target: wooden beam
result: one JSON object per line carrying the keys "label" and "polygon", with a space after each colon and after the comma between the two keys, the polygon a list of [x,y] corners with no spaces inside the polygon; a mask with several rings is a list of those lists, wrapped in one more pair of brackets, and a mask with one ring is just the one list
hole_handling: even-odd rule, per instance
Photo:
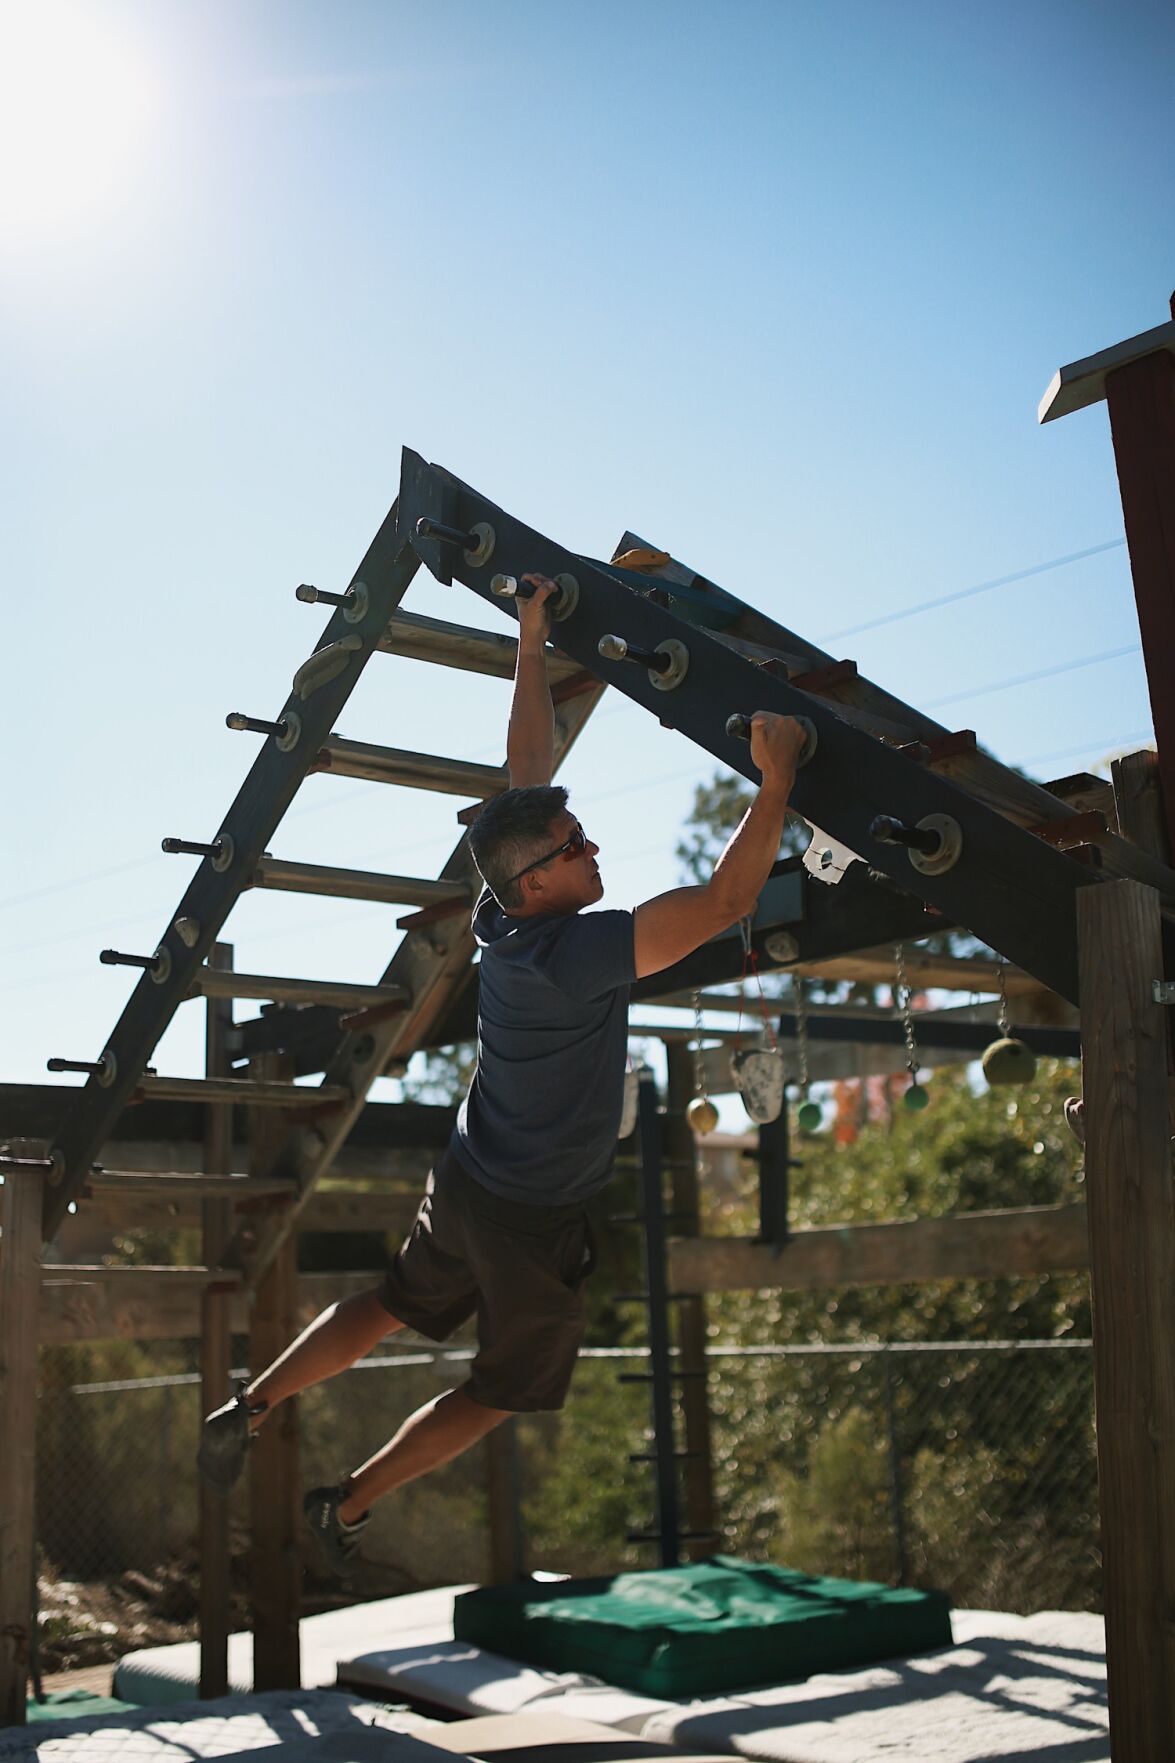
{"label": "wooden beam", "polygon": [[[1161,786],[1168,828],[1175,828],[1175,697],[1170,688],[1175,662],[1175,362],[1169,343],[1162,351],[1146,355],[1106,374],[1105,387],[1159,761]],[[1164,328],[1175,336],[1175,322]]]}
{"label": "wooden beam", "polygon": [[[684,1477],[687,1529],[700,1534],[682,1545],[686,1558],[700,1561],[714,1552],[715,1502],[713,1479],[713,1453],[706,1357],[707,1319],[704,1298],[700,1295],[684,1296],[675,1306],[680,1370],[687,1374],[679,1386],[687,1456]],[[673,1214],[687,1221],[683,1228],[696,1236],[699,1207],[699,1190],[696,1141],[684,1113],[693,1094],[691,1050],[686,1044],[667,1044],[667,1105],[663,1123],[663,1153],[669,1169]]]}
{"label": "wooden beam", "polygon": [[0,1726],[25,1725],[27,1686],[33,1626],[33,1580],[35,1568],[35,1495],[38,1322],[37,1294],[40,1274],[43,1175],[36,1171],[9,1167],[1,1192],[3,1240],[0,1250],[0,1494]]}
{"label": "wooden beam", "polygon": [[1111,1746],[1116,1763],[1166,1763],[1175,1731],[1175,1290],[1175,1221],[1170,1136],[1170,1051],[1166,1008],[1153,998],[1153,983],[1164,975],[1159,896],[1136,883],[1121,881],[1089,890],[1078,911],[1083,1006],[1091,1028],[1084,1046],[1085,1160],[1093,1315],[1094,1363]]}
{"label": "wooden beam", "polygon": [[1153,750],[1144,749],[1112,761],[1111,769],[1116,811],[1123,835],[1164,862],[1170,860],[1170,840],[1163,804],[1158,755]]}
{"label": "wooden beam", "polygon": [[[301,1515],[300,1502],[298,1399],[286,1400],[261,1429],[249,1453],[248,1468],[251,1513],[250,1590],[254,1644],[254,1691],[300,1688]],[[255,1375],[274,1362],[297,1335],[297,1234],[287,1234],[256,1284],[250,1320],[250,1365]],[[250,1109],[252,1144],[249,1173],[263,1179],[270,1174],[284,1137],[284,1126],[269,1112]],[[250,1074],[261,1080],[285,1081],[293,1065],[287,1055],[272,1053],[258,1056],[250,1065]]]}
{"label": "wooden beam", "polygon": [[[206,1279],[177,1278],[173,1269],[144,1270],[138,1268],[115,1270],[111,1277],[98,1281],[86,1276],[56,1277],[51,1269],[42,1282],[40,1302],[40,1338],[43,1344],[57,1345],[107,1340],[196,1340],[201,1332],[201,1296],[206,1287]],[[330,1303],[381,1284],[382,1272],[376,1270],[348,1273],[299,1274],[297,1289],[297,1324],[300,1329]],[[229,1307],[232,1334],[244,1334],[249,1329],[249,1306],[243,1288],[230,1294]]]}
{"label": "wooden beam", "polygon": [[1077,1202],[1059,1206],[986,1212],[902,1222],[827,1227],[793,1232],[782,1252],[752,1239],[724,1238],[675,1239],[670,1245],[670,1279],[674,1290],[690,1292],[713,1292],[740,1289],[808,1290],[839,1286],[895,1285],[943,1280],[1018,1277],[1081,1269],[1089,1264],[1084,1204]]}

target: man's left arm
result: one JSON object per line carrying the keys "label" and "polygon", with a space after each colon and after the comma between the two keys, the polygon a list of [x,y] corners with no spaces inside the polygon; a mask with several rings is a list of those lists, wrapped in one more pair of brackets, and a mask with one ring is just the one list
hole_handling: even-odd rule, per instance
{"label": "man's left arm", "polygon": [[519,632],[514,688],[508,727],[507,760],[511,788],[550,784],[554,769],[554,713],[548,680],[545,649],[550,627],[550,616],[545,603],[557,589],[555,583],[545,576],[532,573],[521,578],[535,586],[534,596],[516,601]]}

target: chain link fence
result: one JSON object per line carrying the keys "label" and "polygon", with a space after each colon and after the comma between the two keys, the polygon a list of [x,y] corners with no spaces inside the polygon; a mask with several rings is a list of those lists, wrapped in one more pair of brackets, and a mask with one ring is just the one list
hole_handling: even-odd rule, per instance
{"label": "chain link fence", "polygon": [[[1018,1612],[1100,1607],[1100,1573],[1090,1342],[1067,1341],[711,1348],[708,1361],[719,1550],[835,1575],[940,1587],[956,1605]],[[134,1348],[138,1374],[115,1379],[76,1375],[101,1349],[47,1349],[38,1425],[38,1514],[43,1622],[72,1661],[192,1634],[198,1583],[196,1447],[201,1405],[198,1373],[182,1362],[195,1348]],[[513,1422],[514,1484],[527,1568],[589,1575],[656,1563],[654,1548],[626,1541],[628,1531],[655,1528],[654,1470],[628,1458],[650,1448],[648,1389],[617,1382],[641,1348],[585,1350],[566,1410]],[[422,1586],[482,1581],[490,1573],[486,1448],[481,1447],[380,1504],[365,1542],[366,1569],[351,1598],[381,1596]],[[463,1378],[470,1348],[383,1353],[300,1398],[302,1483],[333,1482],[380,1447],[409,1412]],[[239,1618],[247,1611],[247,1484],[231,1501]],[[310,1608],[345,1600],[319,1579],[308,1551]],[[140,1367],[153,1354],[169,1366],[150,1375]]]}

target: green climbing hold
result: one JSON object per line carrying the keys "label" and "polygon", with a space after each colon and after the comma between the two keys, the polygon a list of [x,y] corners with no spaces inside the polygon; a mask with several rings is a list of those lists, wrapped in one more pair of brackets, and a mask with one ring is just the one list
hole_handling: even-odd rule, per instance
{"label": "green climbing hold", "polygon": [[801,1132],[809,1133],[816,1131],[822,1123],[823,1117],[823,1111],[820,1104],[811,1100],[807,1100],[799,1105],[797,1112],[797,1124]]}
{"label": "green climbing hold", "polygon": [[904,1106],[910,1110],[915,1112],[924,1110],[929,1104],[930,1099],[928,1091],[916,1082],[913,1082],[904,1094],[903,1099]]}

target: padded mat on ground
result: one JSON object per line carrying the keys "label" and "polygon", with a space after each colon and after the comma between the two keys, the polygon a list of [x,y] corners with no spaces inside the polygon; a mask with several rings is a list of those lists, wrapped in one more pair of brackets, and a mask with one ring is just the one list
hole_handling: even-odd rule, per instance
{"label": "padded mat on ground", "polygon": [[543,1713],[525,1713],[440,1722],[421,1731],[420,1738],[432,1748],[490,1763],[647,1763],[661,1759],[663,1763],[729,1763],[729,1757],[693,1755],[687,1759],[684,1754],[586,1720]]}
{"label": "padded mat on ground", "polygon": [[684,1567],[623,1574],[613,1578],[488,1587],[462,1594],[454,1602],[454,1636],[539,1667],[590,1673],[616,1685],[655,1696],[697,1696],[746,1688],[904,1656],[951,1644],[950,1607],[943,1594],[814,1576],[725,1555]]}
{"label": "padded mat on ground", "polygon": [[[281,1758],[297,1757],[296,1747],[331,1739],[336,1748],[305,1753],[329,1763],[349,1763],[352,1749],[357,1763],[386,1755],[389,1763],[430,1763],[437,1753],[425,1750],[411,1735],[429,1724],[416,1716],[386,1709],[344,1693],[319,1691],[275,1691],[168,1706],[165,1713],[155,1708],[0,1730],[0,1763],[188,1763],[197,1758],[231,1759],[279,1745]],[[366,1742],[377,1731],[387,1741],[379,1752]]]}
{"label": "padded mat on ground", "polygon": [[1046,1612],[1026,1617],[990,1612],[956,1611],[956,1645],[939,1652],[856,1671],[814,1676],[805,1682],[663,1709],[646,1723],[644,1735],[693,1750],[724,1751],[770,1763],[859,1763],[884,1758],[887,1763],[1058,1763],[1110,1763],[1103,1618],[1093,1613]]}
{"label": "padded mat on ground", "polygon": [[[336,1682],[338,1661],[379,1641],[389,1644],[402,1635],[421,1642],[452,1637],[452,1598],[465,1587],[449,1587],[390,1598],[303,1618],[299,1625],[302,1685],[307,1688],[329,1687]],[[113,1683],[115,1695],[137,1705],[158,1705],[190,1700],[197,1695],[200,1675],[200,1643],[185,1642],[128,1653],[118,1662]],[[228,1636],[228,1682],[230,1692],[248,1694],[253,1688],[253,1636],[246,1632]]]}

